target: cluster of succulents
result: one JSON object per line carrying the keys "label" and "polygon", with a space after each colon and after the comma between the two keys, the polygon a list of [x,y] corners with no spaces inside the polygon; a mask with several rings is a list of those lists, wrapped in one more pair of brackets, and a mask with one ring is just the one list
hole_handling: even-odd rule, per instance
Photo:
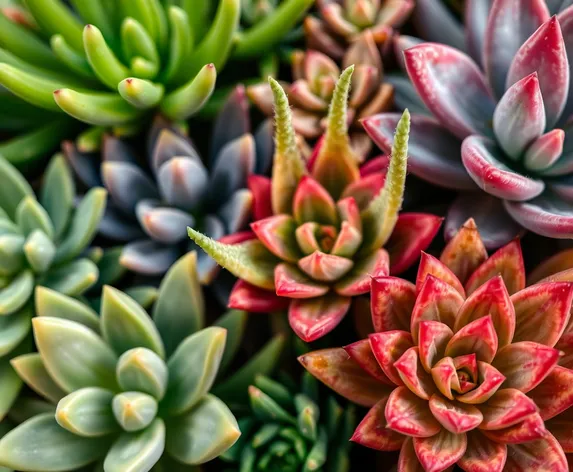
{"label": "cluster of succulents", "polygon": [[572,135],[573,0],[0,0],[0,472],[360,472],[565,472],[573,468],[573,155]]}

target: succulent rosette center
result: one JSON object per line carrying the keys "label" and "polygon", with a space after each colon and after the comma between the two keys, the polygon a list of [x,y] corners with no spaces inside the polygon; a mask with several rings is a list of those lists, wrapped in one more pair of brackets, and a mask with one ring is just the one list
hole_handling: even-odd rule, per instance
{"label": "succulent rosette center", "polygon": [[569,387],[573,379],[573,371],[563,365],[560,339],[570,331],[570,314],[573,298],[573,283],[550,279],[525,288],[524,267],[519,243],[515,240],[488,258],[473,221],[469,221],[449,244],[439,260],[427,254],[423,255],[415,284],[393,277],[374,278],[372,282],[371,312],[375,332],[366,339],[340,349],[327,349],[302,356],[300,360],[310,372],[339,393],[360,404],[372,407],[355,431],[352,440],[368,447],[381,450],[401,450],[398,471],[420,470],[438,472],[457,465],[465,471],[549,470],[568,471],[566,452],[570,452],[570,434],[563,430],[570,423],[568,411],[573,404],[573,393]]}

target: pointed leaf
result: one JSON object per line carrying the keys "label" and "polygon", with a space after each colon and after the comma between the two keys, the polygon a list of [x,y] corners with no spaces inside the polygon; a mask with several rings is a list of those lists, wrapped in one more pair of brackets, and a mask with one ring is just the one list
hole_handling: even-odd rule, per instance
{"label": "pointed leaf", "polygon": [[483,419],[481,412],[475,407],[471,405],[467,405],[451,402],[444,399],[440,395],[434,394],[429,401],[429,406],[434,416],[442,425],[447,430],[454,434],[461,434],[477,428]]}
{"label": "pointed leaf", "polygon": [[562,448],[557,440],[551,434],[547,433],[545,437],[534,441],[526,442],[522,444],[508,445],[508,458],[506,464],[506,469],[513,471],[526,470],[535,470],[564,471],[568,469],[568,463]]}
{"label": "pointed leaf", "polygon": [[78,259],[51,269],[44,273],[38,281],[39,284],[68,296],[77,296],[82,294],[96,283],[98,279],[99,273],[98,267],[89,259]]}
{"label": "pointed leaf", "polygon": [[302,256],[295,237],[295,231],[297,228],[297,224],[291,215],[281,214],[268,217],[251,223],[251,227],[259,240],[264,244],[266,248],[276,256],[288,262],[296,263]]}
{"label": "pointed leaf", "polygon": [[385,375],[372,351],[369,339],[364,339],[343,347],[343,348],[354,361],[359,364],[361,368],[373,377],[380,381],[389,385],[393,385],[393,382]]}
{"label": "pointed leaf", "polygon": [[438,321],[421,321],[419,325],[418,338],[419,355],[421,363],[425,370],[429,372],[439,360],[443,358],[447,344],[453,335],[453,331],[445,324]]}
{"label": "pointed leaf", "polygon": [[377,277],[372,279],[371,284],[371,303],[370,307],[372,316],[372,321],[376,332],[395,330],[404,330],[408,331],[410,327],[410,319],[415,300],[415,286],[405,280],[393,277]]}
{"label": "pointed leaf", "polygon": [[536,388],[528,392],[528,396],[533,399],[539,409],[539,413],[544,422],[558,415],[573,406],[573,393],[570,387],[573,376],[573,371],[557,365]]}
{"label": "pointed leaf", "polygon": [[484,403],[493,396],[505,380],[505,378],[499,371],[489,364],[481,361],[477,361],[480,383],[475,389],[457,397],[457,400],[463,403],[474,404]]}
{"label": "pointed leaf", "polygon": [[382,248],[371,253],[362,259],[357,261],[353,268],[335,285],[335,291],[342,296],[355,296],[367,293],[370,289],[370,282],[373,277],[380,277],[387,276],[389,272],[389,257],[387,251]]}
{"label": "pointed leaf", "polygon": [[522,421],[529,416],[537,412],[537,408],[534,402],[518,390],[509,388],[499,390],[485,403],[478,406],[482,412],[484,419],[480,426],[481,429],[490,430],[497,430],[509,427]]}
{"label": "pointed leaf", "polygon": [[490,315],[486,315],[461,327],[449,341],[445,351],[445,355],[451,357],[475,353],[478,360],[488,363],[492,361],[496,353],[498,345],[498,339],[494,323]]}
{"label": "pointed leaf", "polygon": [[413,346],[413,342],[410,333],[403,331],[394,330],[369,335],[369,340],[372,351],[382,370],[387,377],[396,385],[403,385],[404,383],[394,364],[405,352]]}
{"label": "pointed leaf", "polygon": [[162,399],[165,393],[167,387],[168,371],[164,361],[154,352],[146,348],[135,348],[127,351],[121,355],[117,363],[116,373],[119,386],[125,391],[134,391],[146,393],[155,397],[158,401]]}
{"label": "pointed leaf", "polygon": [[414,438],[413,443],[416,454],[422,466],[426,472],[439,472],[453,465],[464,456],[467,446],[467,438],[465,434],[455,434],[443,429],[437,435],[427,438]]}
{"label": "pointed leaf", "polygon": [[461,296],[465,298],[465,291],[462,284],[451,270],[434,257],[424,252],[422,252],[421,258],[416,279],[416,288],[419,294],[429,276],[431,276],[453,287]]}
{"label": "pointed leaf", "polygon": [[61,427],[79,436],[86,437],[97,437],[106,435],[120,429],[113,415],[111,407],[113,396],[111,391],[95,387],[89,387],[77,390],[62,398],[58,403],[55,416],[56,420]]}
{"label": "pointed leaf", "polygon": [[96,312],[86,305],[75,299],[44,287],[37,287],[35,294],[36,314],[39,316],[61,318],[80,323],[91,329],[95,332],[99,332],[100,326],[100,320]]}
{"label": "pointed leaf", "polygon": [[542,438],[547,432],[544,422],[539,414],[535,413],[527,417],[521,422],[510,427],[499,430],[482,430],[482,434],[486,437],[501,444],[518,444],[536,440]]}
{"label": "pointed leaf", "polygon": [[12,352],[26,337],[30,331],[31,321],[33,314],[33,310],[29,306],[23,308],[17,312],[7,316],[0,317],[0,356],[6,355]]}
{"label": "pointed leaf", "polygon": [[428,405],[428,401],[420,398],[405,387],[398,387],[392,391],[387,401],[385,412],[387,427],[397,432],[411,437],[420,438],[430,437],[439,433],[442,428],[439,422],[433,416]]}
{"label": "pointed leaf", "polygon": [[337,209],[333,199],[326,189],[317,181],[311,177],[307,176],[303,176],[300,180],[293,197],[293,205],[292,212],[295,219],[299,225],[308,222],[315,222],[326,225],[336,225],[338,221]]}
{"label": "pointed leaf", "polygon": [[340,279],[352,269],[353,265],[353,261],[347,258],[325,253],[320,251],[316,251],[311,254],[302,258],[298,262],[298,267],[304,271],[311,279],[323,282],[334,282]]}
{"label": "pointed leaf", "polygon": [[37,353],[32,353],[19,356],[12,359],[11,364],[14,369],[18,374],[33,390],[53,403],[57,403],[61,399],[66,396],[66,392],[58,386],[50,376],[44,365],[41,356]]}
{"label": "pointed leaf", "polygon": [[350,440],[364,446],[380,451],[394,451],[400,449],[405,439],[403,435],[397,433],[386,427],[385,409],[388,399],[383,397],[377,404],[373,406],[355,430]]}
{"label": "pointed leaf", "polygon": [[8,215],[12,220],[16,214],[16,210],[22,199],[28,196],[34,196],[32,189],[22,175],[6,160],[2,158],[0,161],[0,176],[3,183],[0,195],[1,207]]}
{"label": "pointed leaf", "polygon": [[234,285],[228,300],[228,307],[234,309],[257,313],[269,313],[286,310],[290,303],[290,299],[285,297],[280,297],[276,295],[274,291],[265,290],[249,284],[239,279]]}
{"label": "pointed leaf", "polygon": [[418,347],[411,347],[403,353],[397,361],[393,365],[403,383],[408,389],[419,397],[425,400],[429,400],[432,395],[436,392],[436,387],[430,374],[425,371],[420,361]]}
{"label": "pointed leaf", "polygon": [[350,308],[351,299],[335,294],[328,294],[317,298],[299,300],[296,299],[292,301],[289,307],[289,324],[296,334],[305,342],[311,342],[324,336],[335,328],[342,320]]}

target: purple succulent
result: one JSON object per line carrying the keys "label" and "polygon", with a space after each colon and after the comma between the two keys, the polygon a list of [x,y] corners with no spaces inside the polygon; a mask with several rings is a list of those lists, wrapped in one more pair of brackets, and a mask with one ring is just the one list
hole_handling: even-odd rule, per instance
{"label": "purple succulent", "polygon": [[[101,156],[81,152],[71,143],[64,143],[64,151],[79,177],[87,186],[102,185],[110,192],[108,206],[100,227],[100,234],[113,240],[126,242],[120,262],[132,271],[147,275],[161,275],[184,253],[197,247],[187,239],[187,225],[199,229],[217,240],[243,229],[250,219],[252,196],[247,186],[247,176],[264,173],[270,166],[274,149],[272,138],[272,123],[267,119],[252,135],[245,89],[239,85],[231,95],[215,121],[208,159],[202,159],[193,143],[179,127],[158,115],[150,129],[146,145],[147,157],[142,159],[134,149],[138,143],[128,143],[114,136],[105,136]],[[198,251],[198,271],[202,284],[211,284],[217,273],[217,265],[202,251]]]}
{"label": "purple succulent", "polygon": [[[464,192],[451,205],[446,223],[446,234],[451,237],[464,220],[472,215],[484,230],[485,242],[490,247],[499,247],[525,228],[551,238],[573,238],[573,130],[571,126],[573,115],[573,88],[569,85],[573,62],[573,0],[465,0],[465,31],[440,0],[418,0],[415,17],[425,39],[439,42],[424,42],[420,39],[402,36],[395,40],[399,58],[409,77],[393,77],[397,104],[421,112],[412,116],[409,168],[412,173],[436,185]],[[400,115],[384,113],[366,119],[363,123],[371,138],[386,152],[391,144],[392,134]]]}

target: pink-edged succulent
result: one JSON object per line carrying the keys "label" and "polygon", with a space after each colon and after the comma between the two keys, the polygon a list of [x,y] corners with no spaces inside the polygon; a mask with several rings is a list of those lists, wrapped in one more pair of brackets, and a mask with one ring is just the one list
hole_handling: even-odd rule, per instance
{"label": "pink-edged succulent", "polygon": [[[336,62],[324,54],[315,50],[295,51],[292,55],[292,72],[294,83],[284,85],[288,93],[290,102],[293,107],[292,112],[293,125],[296,133],[306,139],[315,140],[324,133],[329,107],[341,69]],[[347,50],[342,61],[343,68],[354,64],[355,69],[352,79],[352,90],[349,99],[347,116],[350,124],[352,145],[356,153],[362,158],[367,155],[373,144],[365,133],[358,120],[390,109],[393,102],[393,88],[390,84],[382,82],[383,74],[382,62],[372,34],[367,32],[354,42]],[[273,94],[267,83],[259,83],[247,88],[248,96],[266,116],[273,116]]]}
{"label": "pink-edged succulent", "polygon": [[306,17],[304,24],[305,33],[309,47],[319,50],[335,59],[342,59],[349,44],[353,43],[365,33],[371,34],[379,48],[391,37],[392,29],[401,25],[408,17],[414,5],[414,0],[317,0],[318,17],[310,15]]}
{"label": "pink-edged succulent", "polygon": [[[573,268],[526,287],[525,270],[519,240],[514,240],[489,257],[473,220],[469,220],[448,244],[439,259],[427,254],[422,256],[415,284],[395,277],[375,277],[371,286],[371,312],[374,331],[368,338],[344,347],[311,352],[298,358],[306,369],[341,395],[371,409],[356,429],[352,440],[367,447],[385,451],[400,451],[398,472],[451,470],[455,464],[466,472],[526,472],[533,471],[564,472],[568,470],[566,453],[573,453],[573,364],[571,308],[573,297]],[[541,277],[560,264],[554,260],[537,270],[536,277]]]}
{"label": "pink-edged succulent", "polygon": [[369,292],[370,278],[404,270],[418,258],[420,251],[429,245],[441,223],[441,218],[426,214],[399,214],[404,190],[409,122],[407,110],[398,124],[389,165],[385,167],[384,158],[371,161],[360,170],[348,136],[347,103],[353,69],[352,65],[342,73],[333,93],[325,136],[321,139],[309,161],[304,162],[297,147],[288,100],[284,91],[276,81],[269,79],[275,99],[275,152],[272,179],[256,176],[251,177],[249,185],[254,198],[252,232],[232,236],[228,244],[214,241],[193,230],[189,230],[189,236],[221,265],[240,279],[231,293],[229,306],[255,312],[272,312],[288,308],[290,325],[299,337],[308,342],[320,338],[336,327],[348,311],[353,297]]}
{"label": "pink-edged succulent", "polygon": [[[468,216],[477,216],[487,247],[499,247],[517,234],[521,227],[551,238],[573,238],[573,139],[569,123],[573,115],[573,89],[570,85],[573,49],[573,7],[570,1],[532,0],[486,0],[466,2],[465,35],[438,0],[421,0],[417,6],[419,22],[426,37],[445,41],[456,46],[422,42],[417,38],[399,37],[395,44],[411,82],[404,79],[397,88],[398,103],[404,105],[418,97],[432,116],[412,115],[410,168],[413,173],[437,185],[463,191],[484,192],[460,196],[450,209],[445,231],[450,237]],[[400,116],[395,114],[380,114],[364,121],[367,132],[383,150],[391,144],[391,131]]]}

